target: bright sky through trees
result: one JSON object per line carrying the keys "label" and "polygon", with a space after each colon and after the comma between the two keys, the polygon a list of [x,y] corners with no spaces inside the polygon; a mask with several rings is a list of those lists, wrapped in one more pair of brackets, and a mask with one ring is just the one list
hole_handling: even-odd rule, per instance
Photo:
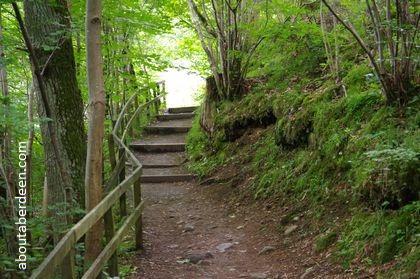
{"label": "bright sky through trees", "polygon": [[172,107],[193,106],[198,104],[196,98],[197,94],[204,85],[205,82],[203,78],[198,75],[187,70],[178,69],[172,68],[160,74],[160,79],[165,80],[166,84],[166,88],[168,93],[167,98],[167,106]]}

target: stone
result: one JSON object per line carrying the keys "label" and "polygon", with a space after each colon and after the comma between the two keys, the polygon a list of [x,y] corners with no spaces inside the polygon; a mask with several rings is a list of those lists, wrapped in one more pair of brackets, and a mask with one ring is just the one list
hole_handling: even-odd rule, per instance
{"label": "stone", "polygon": [[287,226],[284,233],[286,236],[289,235],[297,229],[299,227],[296,225],[290,225],[292,226]]}
{"label": "stone", "polygon": [[254,279],[264,279],[268,278],[267,274],[263,273],[251,273],[249,277],[249,278]]}
{"label": "stone", "polygon": [[221,253],[225,252],[227,249],[231,248],[234,244],[235,243],[228,242],[227,243],[223,243],[218,245],[217,247],[216,245],[216,249]]}
{"label": "stone", "polygon": [[307,269],[306,270],[300,277],[300,279],[305,279],[310,278],[310,274],[313,272],[314,268],[315,267],[311,267]]}
{"label": "stone", "polygon": [[276,250],[276,248],[272,246],[265,246],[258,254],[258,255],[267,254],[272,252]]}
{"label": "stone", "polygon": [[212,258],[213,258],[213,256],[210,252],[203,254],[192,254],[188,255],[182,259],[187,260],[188,260],[189,263],[196,264],[200,264],[205,260]]}
{"label": "stone", "polygon": [[184,230],[182,231],[186,232],[190,232],[194,231],[195,227],[191,224],[188,224],[188,223],[184,225]]}

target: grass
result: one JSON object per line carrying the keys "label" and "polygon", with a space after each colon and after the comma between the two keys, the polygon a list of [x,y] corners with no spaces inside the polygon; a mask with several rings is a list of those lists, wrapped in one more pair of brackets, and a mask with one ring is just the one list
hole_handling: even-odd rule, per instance
{"label": "grass", "polygon": [[[420,115],[418,111],[419,101],[415,99],[404,109],[384,105],[384,101],[375,84],[365,78],[368,68],[364,65],[356,65],[344,79],[349,83],[347,96],[337,96],[328,80],[312,91],[299,92],[303,84],[279,93],[269,85],[262,85],[240,100],[221,104],[215,124],[219,133],[211,139],[201,131],[197,118],[188,137],[187,148],[190,169],[201,177],[211,174],[228,164],[242,164],[241,157],[247,152],[250,167],[240,167],[251,171],[250,190],[256,199],[275,198],[280,201],[295,201],[308,205],[316,222],[326,225],[324,218],[329,218],[327,208],[332,204],[340,204],[348,219],[325,231],[325,227],[318,229],[319,236],[315,242],[315,251],[322,251],[333,246],[335,259],[346,267],[356,263],[368,266],[379,266],[389,262],[396,262],[395,268],[383,275],[413,273],[419,261],[419,207],[419,189]],[[239,126],[242,130],[264,125],[264,118],[271,113],[277,117],[276,124],[261,134],[256,143],[247,149],[236,144],[241,135],[229,137],[237,132]]]}

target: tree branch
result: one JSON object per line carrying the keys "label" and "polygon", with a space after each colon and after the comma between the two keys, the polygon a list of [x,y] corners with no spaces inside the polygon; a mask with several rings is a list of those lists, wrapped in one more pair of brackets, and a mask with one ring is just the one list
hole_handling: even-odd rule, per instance
{"label": "tree branch", "polygon": [[322,1],[329,10],[338,21],[350,32],[362,48],[367,55],[376,72],[382,86],[385,91],[387,91],[388,87],[384,79],[384,74],[381,69],[380,69],[373,56],[366,44],[351,24],[352,23],[347,23],[340,17],[338,15],[332,7],[328,4],[326,0],[322,0]]}

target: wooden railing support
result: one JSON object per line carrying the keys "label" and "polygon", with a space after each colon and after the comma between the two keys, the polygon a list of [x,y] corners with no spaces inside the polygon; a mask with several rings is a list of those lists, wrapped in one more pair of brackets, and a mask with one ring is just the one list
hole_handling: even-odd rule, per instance
{"label": "wooden railing support", "polygon": [[[142,218],[142,214],[141,214],[135,224],[135,235],[136,249],[142,249],[143,247],[143,237]],[[134,207],[136,207],[140,204],[142,200],[141,189],[141,183],[139,178],[138,180],[133,183],[134,203]]]}
{"label": "wooden railing support", "polygon": [[[120,216],[123,217],[127,216],[127,203],[126,194],[124,193],[120,198]],[[119,175],[119,181],[120,183],[125,180],[126,173],[126,169],[125,162],[122,167],[122,169]],[[125,150],[124,148],[120,148],[119,151],[119,157],[124,159],[125,161]]]}
{"label": "wooden railing support", "polygon": [[[113,217],[112,208],[106,212],[104,216],[105,236],[106,242],[110,244],[110,242],[114,236],[114,222]],[[115,251],[112,255],[108,262],[108,274],[112,277],[117,277],[119,276],[118,267],[118,261],[117,252]]]}
{"label": "wooden railing support", "polygon": [[[118,277],[117,249],[130,227],[135,226],[136,231],[135,236],[136,249],[143,248],[142,227],[142,215],[144,207],[144,203],[142,199],[140,179],[142,168],[141,164],[125,143],[125,137],[140,112],[150,112],[157,103],[160,110],[160,99],[164,98],[164,83],[159,83],[158,90],[161,94],[148,102],[139,106],[134,113],[129,111],[129,107],[136,95],[131,96],[126,102],[113,126],[111,136],[108,140],[112,173],[104,186],[106,195],[98,205],[90,211],[62,237],[58,243],[35,271],[31,274],[30,279],[44,279],[55,278],[58,272],[62,274],[61,278],[68,279],[76,279],[74,264],[75,244],[98,222],[104,219],[106,245],[87,271],[83,275],[82,279],[97,279],[108,262],[108,274],[113,277]],[[119,202],[121,217],[127,216],[126,220],[115,233],[114,223],[113,208]],[[126,193],[133,186],[134,200],[134,210],[128,217],[127,213]],[[126,176],[125,164],[127,159],[132,163],[132,172]],[[115,152],[118,147],[118,161]]]}
{"label": "wooden railing support", "polygon": [[63,279],[76,279],[75,271],[74,266],[75,268],[75,259],[74,261],[75,251],[74,246],[70,248],[70,250],[65,258],[64,258],[61,270]]}

